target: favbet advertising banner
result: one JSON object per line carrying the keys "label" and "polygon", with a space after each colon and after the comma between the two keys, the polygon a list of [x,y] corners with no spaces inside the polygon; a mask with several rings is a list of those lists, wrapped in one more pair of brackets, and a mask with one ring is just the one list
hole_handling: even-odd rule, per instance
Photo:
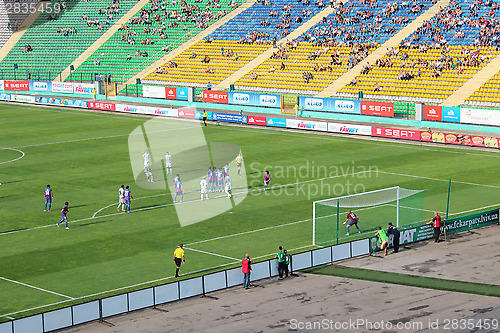
{"label": "favbet advertising banner", "polygon": [[372,129],[372,134],[373,136],[389,138],[402,139],[406,139],[419,141],[421,136],[420,135],[421,132],[417,130],[398,129],[392,128],[379,127],[373,126]]}
{"label": "favbet advertising banner", "polygon": [[247,122],[247,116],[245,115],[234,114],[224,113],[219,113],[213,112],[212,116],[212,120],[216,121],[220,121],[238,123],[242,123],[246,124]]}
{"label": "favbet advertising banner", "polygon": [[0,80],[0,90],[4,90],[4,80]]}
{"label": "favbet advertising banner", "polygon": [[361,114],[366,115],[370,115],[388,117],[394,117],[394,103],[388,102],[365,101],[361,101]]}
{"label": "favbet advertising banner", "polygon": [[16,81],[10,80],[4,80],[4,90],[11,91],[29,91],[29,81],[27,80],[20,80]]}
{"label": "favbet advertising banner", "polygon": [[52,82],[52,90],[53,92],[68,93],[73,93],[74,91],[74,87],[73,83],[61,82]]}
{"label": "favbet advertising banner", "polygon": [[228,92],[224,91],[204,90],[203,93],[203,102],[219,103],[228,104]]}
{"label": "favbet advertising banner", "polygon": [[295,119],[286,119],[286,127],[288,128],[301,129],[319,131],[327,131],[327,123],[325,122],[307,121]]}
{"label": "favbet advertising banner", "polygon": [[254,106],[270,107],[279,108],[281,107],[281,96],[279,95],[263,94],[251,93],[233,92],[229,92],[228,96],[228,100],[229,104],[245,105]]}
{"label": "favbet advertising banner", "polygon": [[300,96],[299,99],[299,105],[300,109],[306,110],[344,113],[361,114],[360,105],[360,101],[356,100],[344,100],[329,98],[320,98]]}
{"label": "favbet advertising banner", "polygon": [[[266,117],[258,116],[248,116],[248,124],[253,125],[267,126],[267,119]],[[286,126],[286,123],[285,124]]]}
{"label": "favbet advertising banner", "polygon": [[442,110],[441,106],[440,106],[423,105],[423,119],[426,120],[437,121],[441,121],[442,119]]}
{"label": "favbet advertising banner", "polygon": [[93,93],[94,88],[95,88],[93,84],[83,83],[74,83],[74,93],[77,94],[83,94],[92,95]]}
{"label": "favbet advertising banner", "polygon": [[146,113],[145,107],[140,105],[129,105],[119,104],[115,104],[115,110],[120,112],[133,113],[137,113],[142,114]]}
{"label": "favbet advertising banner", "polygon": [[147,106],[145,108],[145,114],[160,115],[172,117],[178,117],[178,111],[177,109],[169,108],[153,107]]}
{"label": "favbet advertising banner", "polygon": [[353,134],[366,135],[371,136],[372,134],[372,128],[373,127],[364,125],[346,124],[332,123],[328,123],[328,130],[329,132],[340,133]]}
{"label": "favbet advertising banner", "polygon": [[32,91],[42,91],[47,92],[52,91],[52,82],[44,81],[29,81],[29,90]]}
{"label": "favbet advertising banner", "polygon": [[286,126],[286,119],[284,118],[279,118],[267,117],[267,126],[274,127],[278,127],[285,128]]}

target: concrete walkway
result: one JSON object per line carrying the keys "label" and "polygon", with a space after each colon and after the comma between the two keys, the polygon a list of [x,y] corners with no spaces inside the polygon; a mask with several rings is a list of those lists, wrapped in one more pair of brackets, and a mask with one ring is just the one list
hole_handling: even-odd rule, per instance
{"label": "concrete walkway", "polygon": [[379,59],[385,55],[388,48],[397,47],[402,40],[409,36],[426,21],[430,19],[442,9],[449,4],[450,0],[440,0],[433,6],[416,18],[408,25],[402,29],[378,48],[368,55],[367,57],[341,76],[322,91],[315,96],[318,97],[329,97],[333,96],[342,88],[357,76],[358,76],[361,70],[367,63],[374,64],[377,59]]}
{"label": "concrete walkway", "polygon": [[[206,298],[197,297],[160,306],[159,310],[147,309],[106,319],[112,326],[96,322],[61,331],[75,333],[113,332],[136,333],[195,332],[318,332],[322,329],[340,332],[471,332],[471,329],[453,330],[444,326],[452,320],[462,320],[477,324],[482,320],[500,319],[500,298],[349,279],[300,273],[296,276],[280,281],[275,278],[259,281],[249,291],[239,287],[212,293]],[[412,245],[412,249],[382,258],[366,256],[341,262],[345,266],[359,267],[450,279],[499,284],[500,261],[497,249],[500,239],[499,226],[496,225],[453,236],[450,242],[423,242]],[[477,329],[476,332],[493,332],[498,330]]]}

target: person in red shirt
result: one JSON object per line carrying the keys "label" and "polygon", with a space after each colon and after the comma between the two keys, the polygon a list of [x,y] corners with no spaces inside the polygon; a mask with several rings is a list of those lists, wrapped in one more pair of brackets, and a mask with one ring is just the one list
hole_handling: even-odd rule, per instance
{"label": "person in red shirt", "polygon": [[244,259],[242,261],[243,284],[243,286],[245,289],[249,289],[250,278],[251,268],[252,270],[251,265],[252,261],[250,259],[249,254],[246,254]]}
{"label": "person in red shirt", "polygon": [[432,224],[434,228],[435,242],[439,242],[440,232],[441,234],[441,219],[440,214],[439,216],[437,212],[434,212],[434,216],[432,220],[427,223],[428,224]]}

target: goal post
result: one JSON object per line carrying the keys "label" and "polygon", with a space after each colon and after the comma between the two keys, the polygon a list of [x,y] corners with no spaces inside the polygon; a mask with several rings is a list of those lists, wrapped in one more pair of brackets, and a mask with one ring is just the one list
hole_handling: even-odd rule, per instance
{"label": "goal post", "polygon": [[[377,190],[332,198],[316,201],[313,202],[313,245],[325,245],[338,244],[341,235],[343,235],[340,230],[346,217],[347,210],[350,209],[359,217],[359,227],[362,232],[376,230],[377,226],[386,227],[388,222],[393,222],[396,226],[422,221],[424,212],[423,205],[423,201],[425,190],[415,190],[403,188],[399,186],[396,186]],[[357,233],[356,226],[351,226],[351,233]]]}

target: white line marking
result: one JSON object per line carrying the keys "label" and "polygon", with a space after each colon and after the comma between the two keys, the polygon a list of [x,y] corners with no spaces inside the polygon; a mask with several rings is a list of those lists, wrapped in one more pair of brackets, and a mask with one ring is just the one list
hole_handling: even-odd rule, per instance
{"label": "white line marking", "polygon": [[500,203],[497,203],[497,204],[486,206],[485,206],[478,208],[473,209],[460,212],[456,213],[452,213],[448,214],[451,216],[454,215],[458,215],[466,213],[475,211],[480,210],[487,208],[498,207],[500,206]]}
{"label": "white line marking", "polygon": [[16,161],[23,158],[25,155],[25,153],[21,150],[14,148],[7,148],[3,147],[5,148],[0,148],[0,150],[11,150],[19,152],[22,154],[20,157],[13,159],[8,161],[0,162],[0,164],[4,164]]}
{"label": "white line marking", "polygon": [[[420,208],[411,207],[405,206],[400,205],[400,208],[404,208],[409,209],[422,211],[435,213],[436,211],[437,210],[431,210]],[[387,204],[390,206],[397,207],[397,205],[395,204]],[[437,212],[443,214],[446,212],[438,211]]]}
{"label": "white line marking", "polygon": [[[174,276],[169,276],[162,278],[153,280],[139,283],[127,286],[105,291],[74,298],[70,300],[66,300],[44,305],[14,312],[0,315],[0,317],[6,317],[17,314],[29,311],[45,308],[51,306],[62,304],[70,301],[74,301],[105,294],[128,289],[142,286],[148,284],[159,282],[174,278]],[[232,262],[224,264],[209,268],[202,269],[194,271],[183,273],[183,275],[194,274],[231,265],[240,262],[239,260],[236,262]]]}
{"label": "white line marking", "polygon": [[[122,137],[134,135],[138,135],[142,136],[143,135],[142,131],[141,133],[137,133],[133,134],[133,133],[105,136],[86,138],[70,140],[52,142],[35,144],[29,145],[18,146],[15,148],[22,148],[42,146],[47,145],[51,145],[67,143],[73,143],[75,142],[86,141],[104,139]],[[191,126],[193,127],[187,127],[175,129],[169,129],[147,132],[150,133],[154,133],[174,131],[179,131],[188,129],[197,128],[199,128],[195,126]]]}
{"label": "white line marking", "polygon": [[17,284],[25,286],[31,288],[41,291],[49,293],[66,298],[72,300],[75,299],[69,296],[58,293],[48,290],[31,285],[17,281],[9,279],[2,277],[0,277],[0,279],[6,281]]}
{"label": "white line marking", "polygon": [[[269,187],[268,190],[278,189],[282,187],[286,187],[292,185],[298,185],[306,183],[336,178],[353,176],[364,173],[371,173],[376,171],[368,170],[360,171],[355,173],[338,175],[328,177],[320,178],[298,182],[290,183],[281,185],[279,184]],[[262,192],[265,190],[261,187],[251,190],[239,192],[235,192],[231,195],[236,195],[257,192]],[[136,209],[133,211],[141,211],[159,208],[166,207],[174,205],[175,204],[166,204],[162,205]],[[96,214],[106,208],[107,208],[112,206],[118,202],[111,204],[104,207],[95,212],[92,216],[92,218],[96,217]],[[213,197],[210,197],[210,199],[215,199],[224,198],[228,197],[220,191],[221,195]],[[152,196],[138,198],[140,199],[158,196],[169,195],[167,194],[160,194]],[[199,201],[199,199],[195,200],[191,200],[182,202],[184,203]],[[185,194],[192,193],[200,191],[190,191]]]}
{"label": "white line marking", "polygon": [[224,258],[238,261],[238,259],[236,258],[231,257],[218,254],[204,251],[187,247],[183,247],[186,249],[206,254],[220,257]]}
{"label": "white line marking", "polygon": [[189,246],[197,244],[199,244],[211,241],[223,239],[235,236],[238,236],[257,232],[262,231],[268,230],[281,227],[286,226],[292,225],[305,222],[312,221],[312,219],[304,219],[306,220],[301,220],[287,223],[279,225],[252,230],[229,235],[221,236],[213,238],[200,241],[193,242],[185,245]]}
{"label": "white line marking", "polygon": [[[431,180],[438,181],[447,182],[450,180],[448,179],[443,179],[420,176],[408,174],[389,172],[381,171],[379,170],[378,172],[385,174],[395,175],[402,176]],[[500,186],[474,183],[460,181],[454,180],[452,178],[452,183],[455,183],[469,185],[487,187],[496,188],[500,188]]]}

